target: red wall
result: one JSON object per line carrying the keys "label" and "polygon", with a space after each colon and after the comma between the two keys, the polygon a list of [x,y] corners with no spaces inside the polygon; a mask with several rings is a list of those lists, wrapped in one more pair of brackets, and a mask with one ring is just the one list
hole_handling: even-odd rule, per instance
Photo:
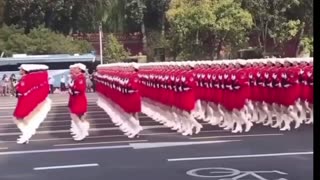
{"label": "red wall", "polygon": [[[119,41],[123,44],[125,48],[129,50],[131,53],[131,55],[138,55],[140,51],[141,53],[143,48],[142,39],[142,35],[139,33],[131,33],[129,34],[114,34],[118,40]],[[86,40],[90,42],[94,48],[96,52],[97,55],[100,54],[99,35],[99,33],[86,33],[88,34],[78,33],[80,34],[75,34],[74,33],[73,38],[81,40]],[[106,38],[108,34],[104,33],[103,36],[103,47],[104,47],[106,40]]]}
{"label": "red wall", "polygon": [[[142,37],[141,33],[131,33],[129,34],[114,34],[116,37],[124,46],[127,49],[131,52],[131,55],[138,55],[143,50]],[[77,39],[89,41],[93,46],[95,50],[97,55],[100,54],[99,37],[99,33],[89,33],[85,34],[81,33],[79,34],[74,34],[73,37]],[[295,57],[297,39],[293,39],[285,44],[283,51],[284,57]],[[258,45],[257,36],[252,35],[250,38],[249,42],[250,46],[255,47],[259,46]],[[267,52],[273,52],[274,46],[272,39],[268,39],[267,44]],[[103,36],[103,45],[105,45],[107,35],[106,32]]]}

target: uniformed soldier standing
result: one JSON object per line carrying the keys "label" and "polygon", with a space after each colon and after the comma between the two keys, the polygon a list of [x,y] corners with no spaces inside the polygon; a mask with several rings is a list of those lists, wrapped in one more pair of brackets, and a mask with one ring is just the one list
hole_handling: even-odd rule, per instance
{"label": "uniformed soldier standing", "polygon": [[86,66],[80,63],[77,63],[70,67],[71,71],[70,70],[72,80],[69,84],[69,102],[68,104],[70,112],[70,115],[74,125],[75,126],[71,128],[72,133],[75,134],[73,137],[75,141],[80,141],[87,137],[89,134],[90,123],[86,120],[87,108],[86,86],[86,78],[85,76]]}
{"label": "uniformed soldier standing", "polygon": [[14,121],[22,134],[17,140],[17,144],[23,144],[28,143],[30,138],[35,134],[37,129],[46,117],[51,108],[51,101],[48,97],[50,90],[48,79],[48,67],[44,65],[30,65],[20,65],[20,72],[22,77],[16,87],[16,93],[18,100],[17,105],[14,111]]}

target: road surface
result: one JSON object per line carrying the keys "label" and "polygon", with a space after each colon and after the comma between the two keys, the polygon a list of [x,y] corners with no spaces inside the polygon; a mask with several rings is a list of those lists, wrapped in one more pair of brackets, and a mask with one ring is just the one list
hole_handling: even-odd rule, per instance
{"label": "road surface", "polygon": [[140,137],[136,139],[129,139],[120,132],[111,122],[107,115],[96,104],[96,96],[88,93],[89,103],[89,112],[88,117],[91,122],[90,136],[84,142],[74,142],[69,134],[70,119],[67,107],[67,95],[52,95],[53,107],[48,116],[41,126],[37,133],[27,145],[19,145],[15,143],[17,136],[21,134],[12,121],[12,113],[15,107],[16,99],[12,97],[0,97],[0,180],[55,180],[59,179],[76,180],[159,180],[203,180],[207,179],[218,180],[313,180],[313,127],[309,125],[302,126],[297,130],[293,130],[289,132],[282,132],[277,129],[255,125],[249,133],[233,134],[216,127],[204,124],[204,128],[200,134],[189,137],[185,137],[157,123],[143,115],[140,116],[141,123],[145,129]]}

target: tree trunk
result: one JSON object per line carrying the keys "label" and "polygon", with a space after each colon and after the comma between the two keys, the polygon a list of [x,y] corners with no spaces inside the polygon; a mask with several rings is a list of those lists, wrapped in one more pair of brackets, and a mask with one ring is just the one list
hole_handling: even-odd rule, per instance
{"label": "tree trunk", "polygon": [[227,35],[227,33],[221,38],[220,39],[217,49],[217,59],[221,59],[221,52],[223,44],[224,41]]}
{"label": "tree trunk", "polygon": [[165,36],[165,13],[163,13],[161,20],[161,35],[164,36]]}
{"label": "tree trunk", "polygon": [[258,45],[260,49],[262,46],[261,37],[261,33],[262,32],[258,33],[258,38],[257,36],[258,40]]}
{"label": "tree trunk", "polygon": [[261,16],[258,18],[260,18],[260,22],[261,24],[260,29],[261,27],[261,32],[263,44],[263,54],[265,54],[267,50],[267,42],[268,26],[268,21],[265,22]]}
{"label": "tree trunk", "polygon": [[51,9],[48,9],[45,14],[45,18],[44,16],[45,22],[45,27],[48,28],[52,28],[53,13]]}
{"label": "tree trunk", "polygon": [[301,40],[304,35],[305,25],[305,23],[302,23],[301,29],[298,37],[297,38],[296,50],[295,55],[296,57],[299,56],[301,48]]}
{"label": "tree trunk", "polygon": [[74,30],[72,26],[69,28],[68,36],[69,34],[71,36],[73,34],[73,30]]}
{"label": "tree trunk", "polygon": [[211,59],[214,60],[215,60],[216,52],[215,40],[213,40],[213,44],[211,54]]}
{"label": "tree trunk", "polygon": [[143,38],[142,36],[143,49],[143,53],[146,53],[147,51],[147,39],[145,27],[144,21],[142,21],[141,26],[141,31]]}
{"label": "tree trunk", "polygon": [[210,45],[208,47],[212,48],[210,50],[210,57],[213,61],[215,58],[215,53],[216,55],[215,51],[216,45],[215,47],[216,39],[215,35],[214,35],[209,32],[209,38],[208,36],[209,42],[208,44]]}
{"label": "tree trunk", "polygon": [[267,46],[268,32],[268,21],[267,21],[264,27],[263,32],[263,45],[264,53],[268,52],[267,51]]}

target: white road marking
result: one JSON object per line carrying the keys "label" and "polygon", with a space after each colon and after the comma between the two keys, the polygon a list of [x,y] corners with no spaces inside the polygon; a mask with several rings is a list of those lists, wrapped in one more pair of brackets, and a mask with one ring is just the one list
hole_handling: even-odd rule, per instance
{"label": "white road marking", "polygon": [[37,171],[41,170],[48,170],[63,169],[76,168],[91,167],[96,167],[100,165],[95,163],[93,164],[85,164],[71,165],[57,166],[41,167],[37,167],[32,169]]}
{"label": "white road marking", "polygon": [[7,147],[0,147],[0,150],[7,150],[9,148]]}
{"label": "white road marking", "polygon": [[202,139],[206,139],[221,138],[232,138],[247,137],[257,137],[272,136],[281,136],[285,134],[252,134],[250,135],[236,135],[220,136],[215,136],[201,137],[197,137],[189,138],[193,140]]}
{"label": "white road marking", "polygon": [[[55,123],[63,123],[67,122],[71,123],[71,119],[67,120],[45,120],[40,124]],[[91,121],[106,121],[111,119],[109,118],[99,118],[91,119],[91,118],[86,120]],[[0,126],[11,125],[15,123],[11,120],[13,122],[1,123],[0,122]],[[40,127],[42,127],[41,125]],[[70,124],[69,125],[70,127]]]}
{"label": "white road marking", "polygon": [[[68,120],[44,120],[41,124],[49,123],[70,122],[71,124],[71,120],[68,116],[66,119]],[[110,117],[105,116],[107,117],[97,118],[89,118],[86,120],[91,121],[103,121],[110,120]],[[2,125],[9,125],[14,124],[13,120],[11,119],[6,119],[8,120],[4,119],[6,120],[1,119],[1,121],[4,123],[0,123],[0,127]],[[151,118],[145,117],[139,117],[140,120],[146,119],[150,119]],[[57,119],[59,118],[57,117],[56,117]],[[153,122],[155,122],[154,120]]]}
{"label": "white road marking", "polygon": [[271,157],[288,156],[305,155],[313,155],[313,152],[311,151],[307,152],[300,152],[282,153],[262,154],[258,154],[242,155],[222,156],[202,157],[184,158],[182,158],[168,159],[169,162],[183,161],[187,161],[204,160],[209,160],[226,159],[231,159],[246,158],[250,158],[267,157]]}
{"label": "white road marking", "polygon": [[[65,103],[53,103],[51,107],[51,109],[60,109],[58,108],[62,109],[66,107],[68,107],[68,103],[67,102]],[[0,106],[0,110],[8,110],[12,109],[12,110],[16,108],[16,104],[11,106],[10,105],[8,106]],[[88,108],[95,107],[97,107],[97,105],[93,104],[88,104]],[[62,105],[64,106],[61,106]]]}
{"label": "white road marking", "polygon": [[18,151],[14,151],[0,152],[0,156],[7,155],[12,155],[29,154],[45,153],[62,152],[69,152],[80,151],[97,150],[114,149],[124,149],[131,148],[131,146],[129,145],[120,145],[116,146],[107,146],[89,147],[85,147],[71,148],[53,149],[35,150]]}
{"label": "white road marking", "polygon": [[130,144],[133,148],[134,149],[145,149],[158,148],[169,147],[186,146],[197,145],[212,144],[221,143],[234,142],[238,142],[242,140],[224,140],[222,141],[200,141],[194,142],[196,141],[182,142],[165,142],[147,143],[130,143]]}
{"label": "white road marking", "polygon": [[[51,141],[69,140],[73,139],[71,137],[69,138],[59,138],[41,139],[31,139],[30,142],[34,142]],[[85,139],[99,139],[106,138],[123,137],[127,137],[124,135],[107,135],[103,136],[90,136]],[[177,135],[180,133],[174,132],[170,132],[168,133],[144,133],[139,135],[144,136],[149,136],[166,135]],[[201,131],[201,133],[211,133],[220,132],[224,132],[227,130],[210,130],[208,131]],[[2,143],[12,143],[12,142],[16,143],[16,141],[0,141],[0,145]]]}
{"label": "white road marking", "polygon": [[[70,113],[66,111],[67,112],[53,112],[52,110],[50,111],[49,112],[47,116],[52,116],[63,115],[67,115],[66,118],[67,116],[70,117]],[[106,114],[104,111],[88,111],[87,115],[91,114],[95,114],[99,113],[107,115]],[[14,117],[12,115],[10,116],[0,116],[0,118],[4,118],[5,117],[10,118]]]}
{"label": "white road marking", "polygon": [[[55,134],[64,133],[68,133],[71,131],[69,130],[56,130],[52,131],[48,130],[50,131],[37,131],[36,134]],[[109,128],[91,128],[89,131],[91,132],[102,131],[119,130],[119,127],[111,127]],[[167,128],[161,125],[156,125],[154,126],[147,126],[142,128],[145,129],[156,129]],[[19,135],[22,133],[20,132],[10,132],[12,133],[8,132],[10,133],[0,133],[0,136],[4,136]]]}
{"label": "white road marking", "polygon": [[[37,131],[36,134],[52,134],[67,133],[71,131],[69,130],[50,130],[48,131]],[[89,131],[91,132],[104,131],[119,130],[119,127],[111,127],[109,128],[91,128]],[[164,129],[168,128],[162,125],[154,125],[152,126],[143,126],[144,131],[145,130],[152,129]],[[20,132],[9,132],[7,133],[0,133],[0,136],[6,136],[19,135],[22,133]]]}
{"label": "white road marking", "polygon": [[[115,126],[114,123],[108,122],[102,122],[98,123],[90,123],[91,128],[92,127],[101,126]],[[66,124],[64,125],[41,125],[39,128],[39,129],[44,128],[55,128],[59,127],[61,128],[65,127],[70,128],[70,124]],[[16,128],[14,123],[10,124],[7,125],[14,125],[14,126],[15,127],[1,126],[4,125],[0,123],[0,129],[11,130],[18,130],[17,126]],[[157,123],[154,121],[143,121],[143,123]],[[51,121],[54,122],[58,122],[56,121]],[[71,120],[67,121],[70,122],[70,121]],[[89,119],[88,121],[90,121]],[[94,121],[93,119],[92,121]]]}
{"label": "white road marking", "polygon": [[[51,118],[55,117],[53,118],[68,118],[70,119],[70,113],[68,112],[64,113],[63,111],[63,113],[57,112],[49,112],[47,118],[49,117]],[[97,115],[97,112],[99,116],[103,116],[104,117],[105,115],[105,119],[110,119],[110,118],[105,112],[99,111],[88,111],[87,116],[89,117],[94,114],[95,115]],[[0,118],[3,122],[3,120],[8,120],[12,121],[13,117],[14,116],[10,115],[8,116],[0,116]],[[150,117],[143,115],[140,115],[139,118],[145,119],[143,118],[148,118]],[[59,116],[57,115],[66,115],[64,116]],[[6,119],[3,118],[8,118]],[[56,122],[58,121],[53,121]],[[72,120],[68,120],[70,121]],[[52,116],[54,117],[51,117]]]}
{"label": "white road marking", "polygon": [[101,142],[87,143],[83,143],[67,144],[58,144],[52,145],[57,147],[62,146],[74,146],[89,145],[93,145],[106,144],[110,144],[125,143],[133,143],[142,142],[146,142],[149,140],[133,140],[129,141],[117,141]]}

